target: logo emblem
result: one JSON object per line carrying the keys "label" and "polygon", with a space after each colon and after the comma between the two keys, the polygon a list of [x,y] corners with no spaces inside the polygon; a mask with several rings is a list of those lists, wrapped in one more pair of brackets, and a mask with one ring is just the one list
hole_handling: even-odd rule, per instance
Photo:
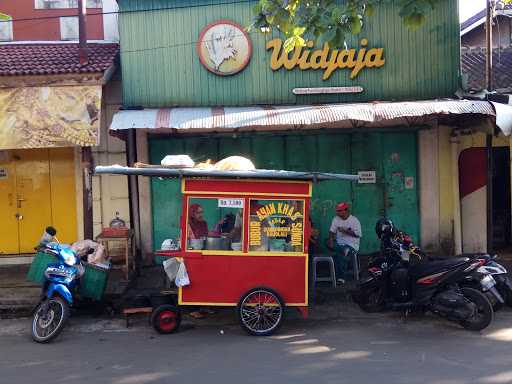
{"label": "logo emblem", "polygon": [[252,43],[248,35],[240,25],[228,20],[220,20],[206,26],[201,32],[196,47],[199,58],[203,66],[211,72],[221,76],[226,76],[236,74],[245,68],[249,63],[252,53]]}

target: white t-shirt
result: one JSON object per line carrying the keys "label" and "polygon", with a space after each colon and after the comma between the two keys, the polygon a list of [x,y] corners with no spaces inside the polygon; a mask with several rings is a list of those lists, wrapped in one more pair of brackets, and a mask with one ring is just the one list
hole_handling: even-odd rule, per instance
{"label": "white t-shirt", "polygon": [[[336,241],[338,245],[348,245],[358,251],[360,246],[360,239],[362,235],[361,230],[361,225],[358,219],[355,216],[351,215],[345,220],[338,216],[334,217],[329,231],[336,234]],[[341,228],[348,229],[350,228],[358,237],[354,237],[344,233],[340,231]]]}

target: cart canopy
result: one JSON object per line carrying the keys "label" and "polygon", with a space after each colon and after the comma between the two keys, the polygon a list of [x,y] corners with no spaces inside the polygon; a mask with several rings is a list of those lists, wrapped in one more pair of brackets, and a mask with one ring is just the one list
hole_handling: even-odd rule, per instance
{"label": "cart canopy", "polygon": [[356,175],[316,172],[304,172],[280,170],[268,170],[232,171],[223,171],[206,169],[190,168],[179,168],[179,169],[159,167],[142,168],[114,165],[110,166],[98,166],[94,169],[96,174],[108,174],[131,175],[170,178],[193,177],[241,178],[272,179],[307,180],[315,181],[338,180],[356,181],[360,178]]}

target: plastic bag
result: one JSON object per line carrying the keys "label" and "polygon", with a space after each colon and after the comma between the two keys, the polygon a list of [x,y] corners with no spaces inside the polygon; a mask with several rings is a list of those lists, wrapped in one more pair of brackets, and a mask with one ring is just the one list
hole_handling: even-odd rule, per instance
{"label": "plastic bag", "polygon": [[185,264],[184,262],[180,262],[175,281],[176,286],[180,287],[185,286],[190,284],[189,276],[188,275]]}
{"label": "plastic bag", "polygon": [[164,270],[170,281],[174,281],[177,275],[180,263],[179,260],[173,257],[174,258],[170,258],[166,259],[163,263],[163,266]]}

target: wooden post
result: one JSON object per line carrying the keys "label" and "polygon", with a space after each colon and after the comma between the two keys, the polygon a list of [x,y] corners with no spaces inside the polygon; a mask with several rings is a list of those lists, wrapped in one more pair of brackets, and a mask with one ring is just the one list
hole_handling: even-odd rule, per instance
{"label": "wooden post", "polygon": [[[138,250],[141,250],[140,235],[140,219],[139,200],[138,177],[134,175],[129,175],[128,179],[129,205],[131,226],[134,232],[134,237],[132,241],[135,241],[135,246],[134,264],[137,269],[140,263]],[[137,154],[136,133],[134,128],[127,131],[126,147],[127,165],[133,167],[137,159]]]}
{"label": "wooden post", "polygon": [[[493,136],[491,132],[486,137],[487,171],[486,204],[487,210],[487,242],[486,247],[488,253],[491,253],[493,248],[493,168]],[[492,52],[493,48],[492,33],[492,22],[495,4],[495,0],[487,0],[486,13],[486,69],[485,73],[486,77],[486,87],[489,92],[491,92],[493,88],[492,73]]]}
{"label": "wooden post", "polygon": [[92,172],[93,166],[92,151],[90,147],[82,147],[82,163],[81,170],[82,168],[83,186],[83,211],[84,217],[83,221],[84,229],[84,239],[93,239],[93,205],[92,182]]}
{"label": "wooden post", "polygon": [[88,63],[87,41],[86,26],[86,0],[78,0],[78,10],[79,32],[79,61],[82,66]]}

